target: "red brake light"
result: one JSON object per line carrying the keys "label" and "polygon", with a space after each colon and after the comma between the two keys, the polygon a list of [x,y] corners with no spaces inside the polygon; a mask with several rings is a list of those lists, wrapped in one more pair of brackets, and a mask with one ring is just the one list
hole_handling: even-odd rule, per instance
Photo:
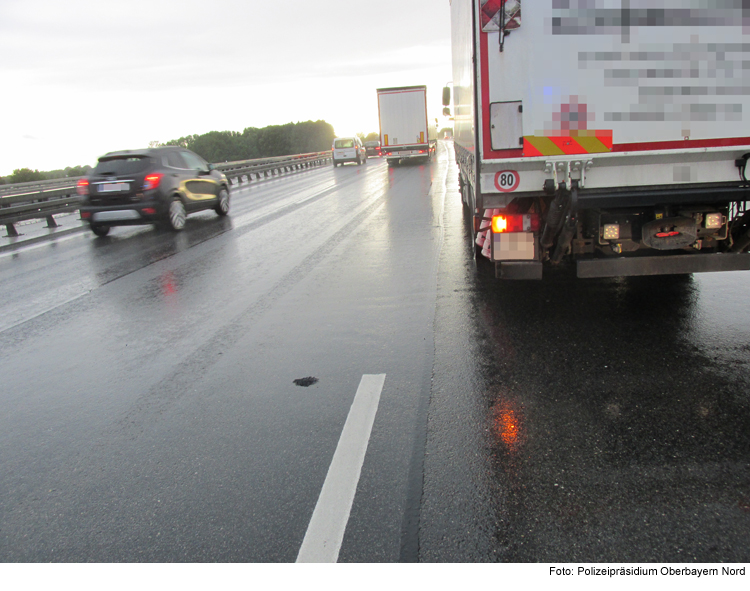
{"label": "red brake light", "polygon": [[513,215],[505,214],[497,215],[492,217],[492,230],[494,233],[517,232],[535,232],[539,230],[539,219],[538,214],[514,214]]}
{"label": "red brake light", "polygon": [[76,188],[78,195],[87,196],[89,193],[89,181],[86,179],[80,179],[77,183]]}
{"label": "red brake light", "polygon": [[144,180],[143,190],[152,190],[158,188],[160,181],[163,176],[163,173],[152,173],[154,174],[147,175]]}
{"label": "red brake light", "polygon": [[656,233],[656,237],[663,238],[678,236],[680,235],[680,232],[676,231],[669,231],[667,232],[662,232]]}

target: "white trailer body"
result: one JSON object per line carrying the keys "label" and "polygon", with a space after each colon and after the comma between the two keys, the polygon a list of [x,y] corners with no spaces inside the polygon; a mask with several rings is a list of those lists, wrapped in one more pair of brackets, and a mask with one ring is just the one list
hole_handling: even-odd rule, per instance
{"label": "white trailer body", "polygon": [[426,86],[402,87],[377,89],[381,150],[390,165],[400,160],[415,158],[430,158],[434,151],[436,139],[436,126],[428,124]]}
{"label": "white trailer body", "polygon": [[[498,277],[541,278],[542,264],[576,263],[579,277],[631,275],[750,269],[750,214],[745,213],[750,194],[745,168],[750,152],[750,42],[746,33],[749,10],[732,0],[451,0],[453,63],[454,140],[464,202],[473,214],[477,245],[497,266]],[[491,226],[490,217],[520,215],[505,222],[512,231]]]}

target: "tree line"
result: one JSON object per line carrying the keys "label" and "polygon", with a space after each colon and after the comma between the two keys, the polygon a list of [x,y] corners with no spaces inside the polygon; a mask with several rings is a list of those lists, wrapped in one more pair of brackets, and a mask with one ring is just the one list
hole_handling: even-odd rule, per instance
{"label": "tree line", "polygon": [[[330,150],[335,134],[332,125],[322,120],[268,126],[263,128],[247,127],[242,132],[228,131],[212,131],[204,134],[190,135],[163,143],[151,142],[149,147],[165,145],[182,146],[198,154],[208,162],[217,163],[324,151]],[[84,176],[91,170],[91,166],[76,166],[52,171],[42,171],[23,168],[14,170],[13,174],[0,178],[0,184],[9,184],[72,177]]]}
{"label": "tree line", "polygon": [[188,136],[166,142],[160,145],[182,146],[196,153],[209,162],[228,162],[323,151],[330,150],[335,135],[332,125],[324,121],[319,120],[268,126],[263,128],[247,127],[242,132],[224,131],[212,131],[204,134]]}
{"label": "tree line", "polygon": [[79,177],[87,174],[93,167],[86,165],[81,165],[50,171],[44,171],[34,170],[27,168],[15,169],[12,174],[5,177],[0,177],[0,185],[47,180],[70,177]]}

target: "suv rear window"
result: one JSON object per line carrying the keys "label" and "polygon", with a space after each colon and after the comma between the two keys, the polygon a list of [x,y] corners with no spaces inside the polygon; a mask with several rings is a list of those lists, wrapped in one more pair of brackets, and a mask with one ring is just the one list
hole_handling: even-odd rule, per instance
{"label": "suv rear window", "polygon": [[335,144],[334,145],[336,149],[349,148],[353,148],[354,146],[354,140],[352,139],[342,139],[338,140],[335,140]]}
{"label": "suv rear window", "polygon": [[126,175],[139,173],[148,169],[151,164],[151,159],[147,156],[121,156],[123,157],[104,158],[100,159],[95,168],[92,174],[96,175],[103,174]]}

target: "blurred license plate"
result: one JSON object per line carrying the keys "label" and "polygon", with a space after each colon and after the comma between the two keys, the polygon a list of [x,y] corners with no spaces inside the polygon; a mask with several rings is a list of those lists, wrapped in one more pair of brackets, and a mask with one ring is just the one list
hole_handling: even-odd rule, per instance
{"label": "blurred license plate", "polygon": [[129,190],[129,183],[106,183],[108,184],[103,184],[99,186],[99,192],[112,192],[125,191]]}
{"label": "blurred license plate", "polygon": [[92,221],[97,222],[132,220],[136,220],[141,218],[140,214],[134,210],[118,210],[116,211],[109,211],[97,212],[93,214]]}

